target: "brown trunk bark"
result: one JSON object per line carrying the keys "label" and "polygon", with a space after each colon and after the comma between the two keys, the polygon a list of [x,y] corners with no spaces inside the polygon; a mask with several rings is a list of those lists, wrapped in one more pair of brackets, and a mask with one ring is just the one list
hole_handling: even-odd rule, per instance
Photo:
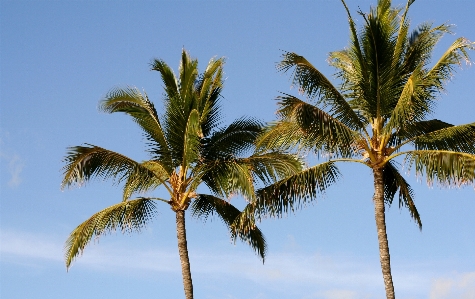
{"label": "brown trunk bark", "polygon": [[185,299],[193,299],[193,288],[190,267],[189,259],[188,255],[186,235],[185,222],[185,210],[180,210],[176,212],[177,235],[178,241],[178,246],[181,264],[184,289],[185,293]]}
{"label": "brown trunk bark", "polygon": [[385,217],[384,195],[384,191],[383,174],[382,169],[373,169],[374,179],[374,187],[375,191],[374,195],[375,215],[379,246],[381,267],[385,286],[386,294],[386,299],[395,299],[395,295],[392,277],[391,273],[389,249],[386,230]]}

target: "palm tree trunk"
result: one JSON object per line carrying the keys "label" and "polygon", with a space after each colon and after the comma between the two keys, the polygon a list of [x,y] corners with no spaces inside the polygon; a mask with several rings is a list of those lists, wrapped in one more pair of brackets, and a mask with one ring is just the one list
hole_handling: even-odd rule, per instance
{"label": "palm tree trunk", "polygon": [[375,217],[378,237],[380,256],[380,260],[383,277],[385,286],[386,294],[387,299],[395,299],[395,295],[392,277],[391,273],[389,249],[386,230],[385,217],[384,194],[383,172],[382,169],[373,169],[375,194],[374,193]]}
{"label": "palm tree trunk", "polygon": [[176,213],[177,235],[178,241],[178,246],[181,264],[184,289],[185,293],[185,299],[193,299],[193,288],[190,267],[188,252],[187,247],[186,233],[185,224],[185,210],[177,210]]}

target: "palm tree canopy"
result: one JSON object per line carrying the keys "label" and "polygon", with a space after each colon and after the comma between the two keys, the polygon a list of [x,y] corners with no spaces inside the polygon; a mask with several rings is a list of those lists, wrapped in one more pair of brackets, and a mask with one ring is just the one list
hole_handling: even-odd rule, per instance
{"label": "palm tree canopy", "polygon": [[[279,120],[272,124],[260,138],[258,143],[261,148],[279,148],[315,151],[320,157],[328,157],[328,162],[312,167],[307,171],[318,172],[319,176],[292,175],[281,181],[258,191],[261,212],[279,216],[304,198],[311,201],[328,186],[337,180],[339,172],[333,162],[348,161],[361,163],[373,169],[382,169],[384,176],[384,191],[386,204],[391,204],[395,196],[399,193],[399,205],[408,208],[413,219],[421,226],[421,221],[413,200],[414,196],[412,189],[399,172],[396,157],[403,156],[408,168],[414,167],[417,174],[425,176],[429,184],[435,182],[445,186],[461,186],[475,183],[475,124],[453,125],[431,118],[439,96],[458,67],[471,62],[467,51],[475,49],[474,43],[463,37],[456,39],[438,60],[432,60],[432,54],[435,46],[444,35],[451,32],[451,26],[446,24],[434,26],[430,23],[423,23],[411,31],[407,13],[414,0],[409,0],[404,8],[393,8],[390,0],[378,0],[377,6],[370,9],[369,13],[358,12],[364,20],[362,28],[357,29],[346,3],[342,0],[348,15],[350,31],[350,42],[346,49],[329,53],[329,64],[336,68],[336,74],[339,84],[335,85],[302,56],[292,52],[284,52],[282,60],[277,66],[279,71],[291,72],[292,82],[309,102],[288,94],[283,94],[277,98],[280,107],[278,111]],[[302,184],[317,186],[303,188]]]}
{"label": "palm tree canopy", "polygon": [[[155,107],[146,94],[133,87],[113,88],[100,103],[100,110],[110,113],[121,112],[129,115],[143,131],[146,138],[150,160],[138,162],[118,153],[90,144],[70,148],[65,160],[63,187],[80,184],[95,178],[112,179],[114,183],[123,184],[123,202],[100,211],[75,229],[66,243],[66,262],[68,267],[75,256],[81,253],[91,239],[117,228],[127,231],[139,231],[151,218],[155,209],[154,201],[163,201],[169,204],[173,211],[184,211],[191,205],[193,216],[205,218],[215,214],[230,228],[232,239],[239,238],[248,243],[263,259],[266,251],[265,240],[260,230],[256,227],[249,207],[242,212],[230,204],[228,199],[237,193],[252,201],[255,196],[255,186],[276,181],[300,170],[302,164],[297,156],[278,151],[267,151],[253,152],[256,138],[262,132],[262,124],[253,118],[239,118],[226,127],[221,127],[220,95],[223,85],[223,58],[211,59],[202,75],[198,71],[198,61],[183,50],[177,77],[164,60],[154,59],[150,67],[160,73],[164,91],[164,115],[159,115]],[[159,187],[165,188],[169,194],[168,198],[145,197],[131,198],[133,194],[153,191]],[[200,184],[206,185],[212,194],[200,194],[197,189]]]}

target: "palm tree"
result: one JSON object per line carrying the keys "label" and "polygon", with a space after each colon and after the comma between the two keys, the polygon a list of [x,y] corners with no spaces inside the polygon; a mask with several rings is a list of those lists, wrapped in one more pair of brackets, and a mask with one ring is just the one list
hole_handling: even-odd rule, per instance
{"label": "palm tree", "polygon": [[[100,104],[102,110],[109,113],[122,112],[130,115],[143,131],[147,139],[150,160],[138,162],[118,153],[90,144],[70,148],[65,160],[63,188],[75,184],[79,185],[96,177],[109,179],[124,185],[122,202],[111,206],[95,214],[77,227],[66,240],[65,251],[66,265],[68,269],[73,259],[81,253],[93,237],[98,237],[118,228],[124,232],[139,231],[147,224],[154,214],[156,202],[165,202],[175,212],[179,254],[181,262],[185,295],[187,299],[193,298],[193,289],[188,255],[185,225],[185,212],[190,206],[193,216],[206,219],[210,215],[217,214],[229,228],[233,240],[239,238],[247,243],[264,259],[266,248],[265,240],[260,230],[255,226],[250,207],[241,212],[228,201],[233,194],[239,194],[250,200],[254,199],[256,182],[266,184],[300,170],[301,163],[295,156],[275,151],[260,152],[244,157],[253,148],[256,137],[262,130],[262,125],[254,119],[240,118],[223,128],[218,128],[222,116],[220,108],[220,94],[223,84],[223,58],[210,60],[203,75],[198,73],[198,62],[183,49],[178,78],[164,61],[156,59],[151,63],[152,70],[159,71],[164,87],[164,115],[160,117],[151,101],[136,88],[130,87],[112,89]],[[168,198],[146,197],[130,198],[135,193],[149,192],[159,187],[164,188],[168,193]],[[200,184],[206,185],[211,194],[196,193]]]}
{"label": "palm tree", "polygon": [[279,95],[279,120],[270,126],[257,143],[260,147],[313,151],[320,157],[327,157],[324,162],[262,189],[258,191],[257,212],[278,217],[316,199],[318,193],[324,192],[340,175],[335,162],[356,162],[371,168],[374,180],[374,194],[373,198],[381,264],[387,298],[395,298],[390,265],[390,259],[385,220],[385,205],[391,205],[398,192],[399,206],[408,209],[411,216],[422,229],[422,223],[414,202],[414,192],[400,172],[400,158],[404,157],[403,164],[415,170],[416,174],[426,176],[428,184],[439,183],[443,186],[461,186],[475,183],[475,123],[456,126],[430,117],[439,94],[452,76],[456,67],[470,60],[467,51],[474,49],[474,44],[462,37],[457,39],[433,65],[429,65],[433,49],[444,34],[451,31],[447,24],[434,27],[426,22],[409,34],[409,21],[406,17],[413,0],[408,1],[405,9],[393,8],[390,0],[379,0],[376,8],[371,8],[369,13],[359,12],[364,21],[362,28],[357,30],[346,3],[342,1],[348,15],[350,31],[350,45],[343,50],[330,53],[329,64],[337,69],[336,77],[341,80],[339,85],[334,85],[305,58],[294,53],[284,52],[283,59],[278,65],[278,69],[283,72],[292,71],[293,83],[310,102],[307,102],[289,94]]}

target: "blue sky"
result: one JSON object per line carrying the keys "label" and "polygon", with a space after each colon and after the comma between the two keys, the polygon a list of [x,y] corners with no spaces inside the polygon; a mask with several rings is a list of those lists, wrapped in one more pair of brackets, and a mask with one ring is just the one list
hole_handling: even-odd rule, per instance
{"label": "blue sky", "polygon": [[[277,73],[275,68],[283,49],[303,55],[330,78],[333,72],[326,62],[328,52],[346,47],[348,40],[348,27],[345,12],[340,1],[2,1],[0,10],[0,297],[8,299],[33,298],[183,298],[183,292],[173,213],[165,206],[160,207],[158,216],[143,233],[136,235],[111,234],[91,244],[67,273],[63,260],[63,243],[75,227],[94,213],[121,200],[120,188],[97,180],[80,189],[60,190],[62,160],[68,147],[87,142],[120,152],[138,160],[146,159],[140,130],[126,116],[101,114],[97,109],[98,101],[113,86],[129,84],[145,90],[160,108],[161,86],[158,74],[149,70],[149,62],[156,57],[163,59],[176,70],[183,46],[204,66],[212,56],[227,57],[223,107],[229,121],[244,115],[272,122],[276,106],[274,99],[279,91],[292,92],[288,75]],[[380,298],[384,296],[372,202],[372,180],[369,170],[357,165],[342,165],[343,179],[315,204],[283,219],[266,219],[260,225],[267,238],[269,250],[265,265],[244,243],[232,244],[225,228],[217,219],[206,223],[190,218],[186,220],[195,298],[237,299],[298,298],[303,299]],[[387,213],[388,234],[396,293],[400,299],[419,298],[439,299],[452,298],[475,299],[475,190],[471,188],[445,190],[435,186],[428,188],[424,180],[406,173],[416,193],[416,204],[422,217],[423,229],[421,233],[406,211],[391,206]],[[435,59],[460,35],[475,41],[474,1],[470,0],[417,0],[409,13],[413,26],[425,21],[455,24],[455,35],[447,35],[436,49]],[[433,117],[455,124],[474,122],[475,67],[463,66],[448,86]],[[347,0],[348,4],[359,25],[362,20],[355,14],[358,7],[367,12],[373,0]]]}

